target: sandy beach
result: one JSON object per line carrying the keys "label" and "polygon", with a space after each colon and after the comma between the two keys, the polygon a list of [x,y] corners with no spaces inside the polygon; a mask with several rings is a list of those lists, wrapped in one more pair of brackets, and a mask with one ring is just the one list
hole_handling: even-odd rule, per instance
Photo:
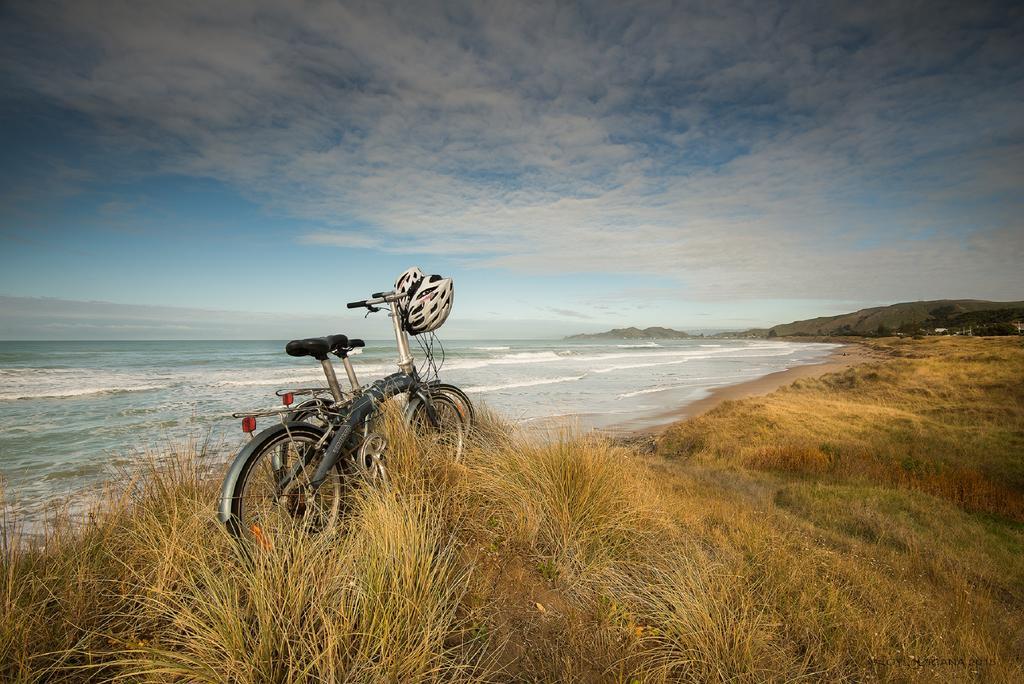
{"label": "sandy beach", "polygon": [[663,412],[638,420],[613,426],[605,431],[613,433],[653,434],[676,422],[702,414],[727,401],[768,394],[799,379],[822,376],[855,365],[885,358],[884,354],[860,344],[850,343],[837,349],[822,363],[801,365],[744,382],[715,388],[706,397],[680,406],[669,408]]}

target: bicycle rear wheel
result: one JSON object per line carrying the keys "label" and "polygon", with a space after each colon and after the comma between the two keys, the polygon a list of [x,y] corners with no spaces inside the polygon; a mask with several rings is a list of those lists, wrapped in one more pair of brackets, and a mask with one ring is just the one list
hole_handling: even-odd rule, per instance
{"label": "bicycle rear wheel", "polygon": [[343,514],[353,479],[342,470],[344,459],[328,473],[327,479],[314,491],[309,481],[323,458],[324,446],[320,444],[324,431],[316,426],[292,423],[287,426],[274,426],[257,436],[234,484],[231,496],[231,518],[228,524],[229,530],[238,538],[245,539],[265,548],[272,548],[274,539],[294,532],[315,533],[336,525]]}
{"label": "bicycle rear wheel", "polygon": [[329,424],[328,417],[333,407],[333,402],[320,398],[316,398],[306,400],[296,405],[291,413],[288,414],[287,420],[294,422],[305,422],[321,428],[326,428]]}

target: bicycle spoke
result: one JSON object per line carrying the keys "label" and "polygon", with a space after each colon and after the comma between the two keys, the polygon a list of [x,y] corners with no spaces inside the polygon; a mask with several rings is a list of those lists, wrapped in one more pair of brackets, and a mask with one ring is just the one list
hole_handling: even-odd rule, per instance
{"label": "bicycle spoke", "polygon": [[253,455],[251,465],[242,483],[236,506],[241,530],[261,546],[271,545],[274,537],[298,528],[311,532],[320,531],[336,523],[340,515],[343,475],[335,468],[315,492],[311,485],[311,477],[318,464],[318,459],[312,451],[319,439],[314,435],[285,433]]}

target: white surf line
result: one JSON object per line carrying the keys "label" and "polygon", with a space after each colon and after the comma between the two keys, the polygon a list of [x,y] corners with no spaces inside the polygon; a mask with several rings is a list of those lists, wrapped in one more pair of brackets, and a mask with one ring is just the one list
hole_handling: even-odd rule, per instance
{"label": "white surf line", "polygon": [[[576,364],[607,361],[616,359],[687,358],[709,358],[709,355],[718,355],[753,350],[753,347],[731,347],[718,349],[679,349],[663,348],[659,350],[645,353],[629,352],[610,353],[586,356],[579,356],[572,354],[562,355],[558,352],[547,351],[537,352],[522,352],[489,359],[465,359],[455,360],[445,367],[455,370],[470,370],[497,365],[514,365],[559,362]],[[754,356],[763,356],[771,354],[757,354]]]}
{"label": "white surf line", "polygon": [[577,376],[567,376],[556,378],[543,379],[489,386],[464,387],[464,391],[475,393],[483,393],[516,388],[536,386],[550,384],[554,384],[579,380],[585,377],[587,373]]}
{"label": "white surf line", "polygon": [[0,401],[14,401],[44,399],[73,399],[94,396],[120,394],[151,391],[170,388],[171,385],[160,384],[154,385],[144,385],[125,385],[71,388],[66,389],[54,388],[42,388],[34,391],[28,388],[19,388],[11,391],[0,393]]}
{"label": "white surf line", "polygon": [[746,376],[716,376],[712,377],[701,377],[689,378],[692,382],[681,384],[665,386],[661,386],[623,393],[618,395],[616,399],[630,398],[636,396],[679,389],[694,389],[719,386],[714,384],[710,385],[706,381],[720,382],[719,381],[731,382],[738,379],[742,379]]}

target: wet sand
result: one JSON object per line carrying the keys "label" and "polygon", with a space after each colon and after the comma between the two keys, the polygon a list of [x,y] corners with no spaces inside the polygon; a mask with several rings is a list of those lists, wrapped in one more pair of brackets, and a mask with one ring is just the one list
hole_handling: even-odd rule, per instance
{"label": "wet sand", "polygon": [[708,396],[681,406],[668,409],[661,413],[606,428],[601,431],[619,435],[625,434],[648,435],[659,432],[670,424],[705,413],[726,401],[768,394],[799,379],[816,377],[841,370],[854,365],[886,358],[883,354],[858,344],[848,344],[833,351],[824,362],[797,366],[741,383],[719,387],[711,390]]}

